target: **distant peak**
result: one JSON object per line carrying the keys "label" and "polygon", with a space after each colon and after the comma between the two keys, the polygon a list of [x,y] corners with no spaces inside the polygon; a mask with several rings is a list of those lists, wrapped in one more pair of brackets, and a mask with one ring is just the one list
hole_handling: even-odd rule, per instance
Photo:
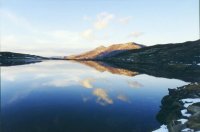
{"label": "distant peak", "polygon": [[100,45],[102,46],[100,46],[95,49],[103,49],[107,47]]}
{"label": "distant peak", "polygon": [[126,44],[131,45],[136,45],[142,47],[146,47],[146,45],[140,44],[134,42],[130,42]]}
{"label": "distant peak", "polygon": [[143,47],[145,46],[142,46],[133,42],[129,42],[127,43],[123,43],[113,44],[109,46],[106,47],[102,45],[90,51],[77,55],[72,56],[71,58],[76,59],[94,59],[98,57],[103,57],[115,54],[119,52],[126,51],[124,50],[129,50],[138,49]]}
{"label": "distant peak", "polygon": [[135,45],[137,43],[131,42],[127,42],[129,43],[125,43],[124,45]]}

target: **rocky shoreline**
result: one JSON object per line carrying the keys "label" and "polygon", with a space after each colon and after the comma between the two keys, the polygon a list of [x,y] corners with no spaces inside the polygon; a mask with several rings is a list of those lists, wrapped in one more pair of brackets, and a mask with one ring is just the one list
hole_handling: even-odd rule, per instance
{"label": "rocky shoreline", "polygon": [[165,124],[166,125],[162,125],[160,129],[153,131],[156,132],[165,132],[163,131],[170,132],[195,132],[199,131],[200,132],[200,83],[193,83],[180,87],[176,89],[169,89],[169,95],[168,95],[164,97],[163,98],[161,102],[161,109],[157,115],[157,119],[161,124]]}

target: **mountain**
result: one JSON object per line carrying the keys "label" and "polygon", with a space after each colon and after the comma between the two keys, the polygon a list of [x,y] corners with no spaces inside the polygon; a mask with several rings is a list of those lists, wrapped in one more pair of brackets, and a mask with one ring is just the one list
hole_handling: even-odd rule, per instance
{"label": "mountain", "polygon": [[145,46],[134,43],[130,42],[132,43],[119,44],[115,44],[108,47],[101,46],[96,48],[96,49],[77,55],[67,56],[64,58],[66,59],[83,60],[87,60],[100,59],[105,57],[112,56],[127,50],[135,49],[139,49],[145,47]]}
{"label": "mountain", "polygon": [[200,64],[200,40],[195,40],[197,41],[190,41],[182,43],[174,44],[168,44],[156,45],[142,48],[133,50],[127,50],[112,56],[109,56],[101,58],[102,60],[107,61],[119,62],[128,63],[132,63],[153,64],[157,64],[155,65],[162,64],[160,65],[165,64],[171,65],[176,64],[198,65]]}
{"label": "mountain", "polygon": [[[168,44],[156,45],[147,47],[143,47],[139,49],[127,50],[122,51],[119,53],[115,54],[111,54],[111,53],[116,51],[109,52],[110,54],[100,58],[97,57],[90,60],[94,60],[95,62],[101,63],[100,65],[102,66],[102,62],[104,63],[103,66],[108,65],[119,69],[123,69],[127,71],[131,71],[135,72],[135,71],[141,74],[147,74],[159,77],[171,78],[175,78],[190,82],[195,82],[200,80],[200,40],[195,40],[197,41],[190,41],[182,43],[172,44]],[[96,63],[95,64],[87,63],[88,60],[84,60],[85,64],[92,66],[99,69],[103,68],[99,66],[95,66]],[[78,60],[77,58],[77,61],[83,61],[83,60]]]}
{"label": "mountain", "polygon": [[45,59],[47,59],[47,58],[39,56],[27,54],[18,53],[8,52],[0,52],[0,66],[7,66],[20,65],[32,63],[40,62]]}

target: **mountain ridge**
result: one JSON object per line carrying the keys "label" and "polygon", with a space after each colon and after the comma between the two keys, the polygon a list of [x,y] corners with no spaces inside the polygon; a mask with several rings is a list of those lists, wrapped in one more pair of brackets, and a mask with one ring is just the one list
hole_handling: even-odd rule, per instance
{"label": "mountain ridge", "polygon": [[65,56],[64,58],[67,59],[84,60],[95,59],[101,58],[107,56],[109,56],[111,54],[116,54],[126,50],[135,49],[137,49],[145,47],[146,46],[142,45],[132,42],[128,42],[130,43],[114,44],[107,47],[103,46],[100,46],[94,49],[83,53],[78,55]]}
{"label": "mountain ridge", "polygon": [[116,62],[133,63],[154,64],[173,64],[177,63],[192,64],[196,64],[200,63],[200,39],[193,41],[188,41],[180,43],[159,44],[158,44],[151,46],[146,46],[132,42],[120,44],[114,44],[110,46],[106,47],[104,46],[100,46],[94,49],[84,53],[78,55],[66,56],[65,55],[64,59],[75,60],[86,60],[101,61]]}
{"label": "mountain ridge", "polygon": [[141,49],[131,50],[126,51],[110,57],[106,57],[102,58],[102,60],[109,61],[123,62],[130,63],[137,63],[156,64],[173,64],[177,63],[190,64],[196,64],[200,63],[200,39],[193,41],[188,41],[181,43],[173,43],[169,44],[155,45],[142,48]]}

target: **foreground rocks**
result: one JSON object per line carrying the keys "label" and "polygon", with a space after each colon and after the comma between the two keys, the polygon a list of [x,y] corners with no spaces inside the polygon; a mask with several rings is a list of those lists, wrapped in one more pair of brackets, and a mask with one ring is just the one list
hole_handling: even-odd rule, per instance
{"label": "foreground rocks", "polygon": [[167,125],[168,130],[171,132],[187,132],[200,131],[200,83],[193,83],[185,86],[179,87],[176,89],[169,89],[169,95],[166,96],[162,99],[161,104],[161,109],[157,115],[157,120],[161,123]]}
{"label": "foreground rocks", "polygon": [[187,125],[191,128],[195,130],[200,130],[200,103],[195,103],[197,104],[194,104],[188,107],[188,109],[187,109],[189,113],[193,114],[192,115],[189,119],[187,123]]}

